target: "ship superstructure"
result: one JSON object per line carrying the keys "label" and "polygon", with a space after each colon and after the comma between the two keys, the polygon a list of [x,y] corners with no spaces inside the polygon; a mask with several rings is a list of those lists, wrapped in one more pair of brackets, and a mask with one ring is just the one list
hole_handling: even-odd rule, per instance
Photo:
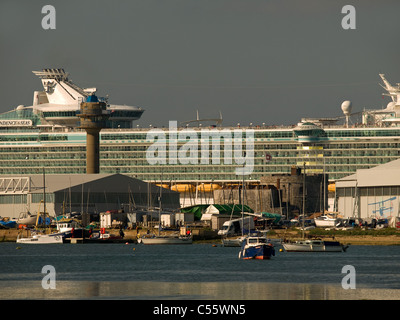
{"label": "ship superstructure", "polygon": [[[393,87],[385,78],[383,86],[392,99],[385,109],[365,110],[353,114],[349,103],[342,105],[342,110],[345,114],[336,118],[312,119],[304,119],[295,126],[280,126],[252,125],[248,127],[240,126],[243,141],[246,141],[246,129],[251,129],[254,134],[254,151],[251,155],[254,166],[245,179],[257,183],[262,176],[274,174],[290,174],[294,167],[303,167],[305,162],[307,173],[327,173],[332,181],[353,173],[360,168],[369,168],[400,158],[400,110],[399,85]],[[44,69],[34,73],[41,78],[44,91],[35,91],[33,106],[19,106],[13,110],[0,115],[0,175],[25,175],[43,172],[41,168],[46,167],[46,173],[61,174],[86,173],[86,132],[79,128],[79,119],[77,112],[80,103],[96,92],[95,88],[84,89],[75,85],[63,69]],[[220,161],[204,163],[200,161],[183,163],[178,161],[171,163],[170,161],[151,163],[148,158],[148,150],[156,141],[149,139],[150,129],[132,125],[132,121],[141,117],[143,109],[136,107],[110,105],[105,98],[106,107],[110,114],[105,127],[100,133],[100,173],[121,173],[147,181],[161,181],[171,183],[211,183],[226,184],[241,181],[242,177],[237,174],[238,163],[224,161],[224,142],[222,133],[228,131],[232,133],[240,127],[212,127],[217,132],[221,132],[218,142],[221,147]],[[197,124],[192,130],[199,140],[204,127]],[[174,147],[178,153],[188,140],[180,140]],[[166,142],[170,141],[171,137],[168,127],[164,129]],[[176,128],[177,134],[188,128],[187,124]],[[211,157],[213,143],[210,139],[209,153]],[[172,144],[167,143],[166,148],[167,155]],[[202,150],[198,142],[198,155]],[[357,115],[359,120],[351,120]]]}
{"label": "ship superstructure", "polygon": [[[30,117],[34,126],[46,127],[53,127],[60,126],[70,128],[75,128],[79,126],[79,118],[76,113],[80,108],[80,103],[90,96],[96,93],[97,88],[82,88],[72,82],[69,78],[69,74],[62,69],[44,69],[40,71],[33,71],[41,80],[44,90],[34,92],[33,101],[33,106],[27,106],[19,105],[16,110],[19,115],[14,115],[12,110],[8,117],[18,117],[22,114]],[[107,122],[106,127],[113,128],[130,128],[132,125],[132,121],[139,119],[144,111],[142,108],[133,106],[119,105],[109,104],[107,98],[100,98],[101,101],[107,104],[107,109],[110,113],[109,121]],[[2,119],[7,118],[7,114],[3,114]]]}

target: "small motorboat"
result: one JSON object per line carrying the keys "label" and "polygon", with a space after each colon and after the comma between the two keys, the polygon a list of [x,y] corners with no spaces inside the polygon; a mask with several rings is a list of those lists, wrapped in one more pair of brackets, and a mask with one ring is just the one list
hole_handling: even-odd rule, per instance
{"label": "small motorboat", "polygon": [[192,237],[190,236],[154,236],[148,237],[143,237],[138,239],[138,243],[141,243],[147,245],[166,245],[173,244],[171,245],[182,244],[192,244]]}
{"label": "small motorboat", "polygon": [[20,224],[28,226],[32,226],[36,224],[37,220],[37,215],[33,215],[29,212],[24,212],[26,213],[21,213],[19,219],[18,217],[17,223]]}
{"label": "small motorboat", "polygon": [[35,244],[62,244],[63,242],[63,236],[61,233],[47,234],[41,234],[37,233],[39,234],[33,234],[32,236],[24,238],[17,237],[16,243]]}
{"label": "small motorboat", "polygon": [[231,238],[222,238],[222,245],[225,247],[241,247],[243,242],[244,242],[247,237],[248,236],[239,236],[241,237]]}
{"label": "small motorboat", "polygon": [[262,260],[269,259],[275,255],[275,251],[274,247],[272,243],[268,241],[266,237],[247,237],[243,243],[241,249],[239,253],[239,259],[258,259]]}
{"label": "small motorboat", "polygon": [[341,219],[335,217],[331,217],[327,215],[323,215],[314,219],[314,224],[315,222],[316,227],[327,228],[333,228],[339,225],[340,225]]}

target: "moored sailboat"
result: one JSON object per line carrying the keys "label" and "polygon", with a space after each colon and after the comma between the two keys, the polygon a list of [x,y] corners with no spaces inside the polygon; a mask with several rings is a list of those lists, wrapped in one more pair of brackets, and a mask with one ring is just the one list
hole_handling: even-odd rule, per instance
{"label": "moored sailboat", "polygon": [[138,238],[138,242],[146,245],[166,245],[170,244],[174,245],[179,244],[192,244],[192,237],[190,236],[162,236],[158,235],[158,236],[147,237],[143,237],[139,239]]}
{"label": "moored sailboat", "polygon": [[60,233],[56,233],[52,234],[33,234],[32,236],[24,238],[19,238],[19,235],[16,241],[17,243],[34,244],[62,244],[63,242],[63,235]]}
{"label": "moored sailboat", "polygon": [[[47,234],[45,233],[41,233],[36,230],[30,237],[20,238],[19,234],[15,243],[38,244],[58,244],[63,243],[63,233],[58,232],[56,233],[51,233]],[[43,202],[44,206],[43,215],[45,221],[46,219],[46,203],[45,198],[46,200],[45,183],[45,172],[43,167],[43,199],[40,203]],[[36,229],[39,223],[39,219],[41,216],[40,207],[39,203],[39,207],[36,217]]]}
{"label": "moored sailboat", "polygon": [[222,238],[222,245],[225,247],[241,247],[243,242],[245,241],[248,236],[246,235],[244,235],[239,237],[233,238]]}
{"label": "moored sailboat", "polygon": [[345,251],[349,247],[344,245],[337,241],[313,240],[299,240],[292,242],[286,242],[282,244],[284,248],[287,252],[340,252]]}
{"label": "moored sailboat", "polygon": [[17,221],[18,224],[29,226],[35,225],[37,218],[37,216],[36,215],[32,215],[28,210],[27,212],[23,213],[20,214],[20,216]]}
{"label": "moored sailboat", "polygon": [[303,223],[302,230],[302,239],[294,241],[288,241],[282,242],[283,248],[288,252],[340,252],[345,251],[349,247],[343,245],[337,241],[328,241],[317,239],[315,240],[305,239],[304,229],[305,213],[305,187],[306,189],[305,180],[305,164],[304,162],[303,171],[303,210],[302,225]]}
{"label": "moored sailboat", "polygon": [[161,178],[160,190],[159,203],[158,222],[159,220],[158,229],[158,233],[157,235],[151,234],[145,235],[137,240],[139,244],[140,243],[146,245],[166,245],[171,244],[169,245],[182,244],[192,244],[192,236],[190,235],[180,236],[160,235],[161,225],[161,210],[162,204],[161,206],[162,200],[161,202],[162,192],[162,180]]}
{"label": "moored sailboat", "polygon": [[333,228],[339,225],[341,220],[340,219],[336,217],[332,217],[324,214],[324,215],[318,217],[314,219],[314,224],[315,222],[316,227],[327,228]]}

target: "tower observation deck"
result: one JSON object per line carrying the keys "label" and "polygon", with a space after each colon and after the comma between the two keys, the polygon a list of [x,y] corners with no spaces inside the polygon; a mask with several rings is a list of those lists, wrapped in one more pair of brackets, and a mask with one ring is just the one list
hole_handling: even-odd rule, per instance
{"label": "tower observation deck", "polygon": [[100,169],[100,160],[99,162],[100,154],[99,133],[106,125],[106,121],[111,113],[107,110],[105,102],[100,102],[95,94],[86,98],[80,105],[80,109],[77,113],[77,115],[80,119],[80,128],[85,130],[87,134],[86,139],[86,173],[89,174],[99,173]]}

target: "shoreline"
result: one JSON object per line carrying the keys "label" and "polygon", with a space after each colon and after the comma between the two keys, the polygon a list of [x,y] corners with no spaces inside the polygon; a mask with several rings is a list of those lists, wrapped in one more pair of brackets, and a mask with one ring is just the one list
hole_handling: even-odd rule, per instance
{"label": "shoreline", "polygon": [[336,236],[335,239],[343,244],[348,245],[376,245],[393,246],[400,245],[400,240],[399,236],[393,235],[388,235],[386,236]]}
{"label": "shoreline", "polygon": [[[314,237],[329,239],[333,238],[345,245],[370,245],[393,246],[400,245],[400,232],[399,234],[381,235],[380,234],[374,235],[333,235],[319,235]],[[19,233],[23,237],[29,236],[30,232],[26,230],[10,229],[0,229],[0,242],[15,242]],[[282,229],[273,229],[273,234],[267,236],[272,239],[293,239],[300,238],[298,231],[290,231]],[[192,242],[194,243],[209,243],[220,244],[222,239],[217,238],[213,235],[208,239],[205,237],[200,237]],[[131,241],[136,240],[136,230],[126,230],[124,239],[122,240]],[[110,229],[110,233],[118,234],[118,229]]]}
{"label": "shoreline", "polygon": [[[330,234],[310,235],[306,231],[306,238],[308,234],[311,238],[334,239],[345,245],[376,245],[393,246],[400,245],[400,234],[393,234],[383,235],[379,234],[373,235],[355,235],[347,234],[349,235],[337,234]],[[280,230],[275,229],[274,231],[275,235],[268,236],[273,239],[299,239],[300,237],[298,230],[294,231]]]}

